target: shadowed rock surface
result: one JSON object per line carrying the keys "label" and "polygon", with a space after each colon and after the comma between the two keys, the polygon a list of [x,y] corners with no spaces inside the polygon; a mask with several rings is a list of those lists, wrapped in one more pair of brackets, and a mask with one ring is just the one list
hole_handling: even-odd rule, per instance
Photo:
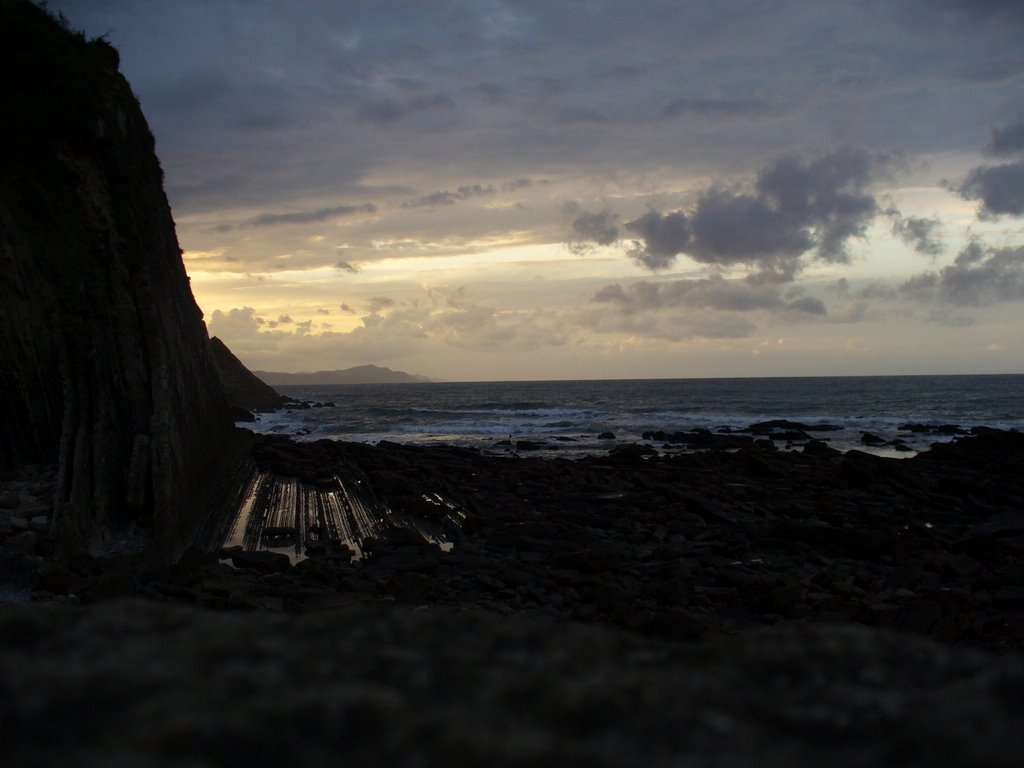
{"label": "shadowed rock surface", "polygon": [[283,405],[287,399],[281,395],[247,369],[244,365],[219,338],[214,336],[209,341],[216,369],[230,406],[248,411],[270,411]]}
{"label": "shadowed rock surface", "polygon": [[761,630],[716,643],[679,645],[594,626],[468,610],[360,607],[295,617],[219,613],[128,601],[83,611],[0,609],[0,677],[4,682],[0,721],[7,732],[6,755],[18,765],[74,765],[217,766],[287,765],[326,766],[697,766],[1017,766],[1024,743],[1024,669],[1019,660],[942,647],[931,641],[853,627]]}
{"label": "shadowed rock surface", "polygon": [[2,0],[0,4],[0,91],[4,96],[4,118],[0,123],[0,347],[0,467],[29,462],[56,462],[59,468],[52,506],[64,547],[97,553],[149,547],[165,560],[175,559],[190,541],[201,518],[217,505],[240,451],[210,353],[208,337],[185,274],[151,134],[130,87],[117,70],[118,54],[109,44],[69,31],[29,2]]}

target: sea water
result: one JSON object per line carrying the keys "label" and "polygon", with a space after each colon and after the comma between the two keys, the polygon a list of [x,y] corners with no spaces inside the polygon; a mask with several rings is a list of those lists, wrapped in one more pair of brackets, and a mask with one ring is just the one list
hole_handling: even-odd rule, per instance
{"label": "sea water", "polygon": [[[565,381],[309,386],[280,386],[277,390],[293,398],[314,403],[333,403],[333,407],[287,408],[271,414],[260,414],[256,424],[244,424],[256,431],[287,434],[301,440],[329,439],[373,443],[383,440],[420,444],[448,444],[472,447],[490,453],[517,453],[516,442],[542,443],[541,454],[573,456],[605,452],[617,445],[648,442],[641,435],[646,431],[737,430],[759,421],[782,418],[807,424],[827,422],[843,429],[813,434],[841,450],[856,449],[904,457],[950,438],[898,429],[907,424],[979,426],[1024,430],[1024,375],[962,375]],[[867,447],[860,441],[865,431],[886,441],[900,437],[914,450],[898,452],[890,447]]]}

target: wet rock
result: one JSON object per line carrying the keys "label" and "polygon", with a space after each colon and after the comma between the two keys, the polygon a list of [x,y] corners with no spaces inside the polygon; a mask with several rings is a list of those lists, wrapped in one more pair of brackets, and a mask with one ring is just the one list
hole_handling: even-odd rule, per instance
{"label": "wet rock", "polygon": [[230,552],[229,556],[235,567],[249,569],[261,572],[281,572],[291,568],[291,562],[286,554],[267,551],[250,551],[238,550]]}

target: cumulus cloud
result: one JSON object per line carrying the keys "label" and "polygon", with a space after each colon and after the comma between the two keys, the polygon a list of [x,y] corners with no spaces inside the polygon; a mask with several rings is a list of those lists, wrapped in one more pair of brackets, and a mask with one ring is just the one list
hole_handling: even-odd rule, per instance
{"label": "cumulus cloud", "polygon": [[377,209],[375,205],[369,203],[357,206],[346,205],[317,209],[318,210],[284,213],[263,213],[253,219],[249,225],[256,227],[262,227],[286,224],[317,223],[360,213],[374,213]]}
{"label": "cumulus cloud", "polygon": [[653,211],[625,225],[626,229],[639,235],[630,254],[643,267],[660,270],[671,266],[679,254],[685,254],[704,264],[729,266],[747,263],[765,278],[792,280],[806,255],[828,262],[848,262],[847,241],[864,236],[867,227],[880,211],[876,199],[865,190],[876,168],[886,161],[862,150],[846,148],[806,161],[794,156],[784,156],[759,172],[753,193],[741,193],[714,187],[701,194],[694,211],[663,214]]}
{"label": "cumulus cloud", "polygon": [[691,239],[691,225],[686,215],[681,212],[671,213],[663,215],[654,210],[635,220],[628,222],[624,225],[626,230],[639,236],[639,240],[635,242],[630,254],[638,264],[653,271],[667,268],[673,264],[677,255],[688,249]]}
{"label": "cumulus cloud", "polygon": [[563,208],[563,214],[571,218],[571,233],[568,246],[574,253],[582,253],[591,249],[593,245],[610,245],[616,242],[618,238],[618,216],[611,211],[606,209],[596,213],[585,210],[575,202],[569,202]]}
{"label": "cumulus cloud", "polygon": [[1024,246],[1013,248],[990,248],[973,241],[957,256],[953,263],[939,270],[921,274],[906,280],[899,290],[905,295],[920,301],[937,301],[958,306],[985,306],[994,303],[1024,301]]}
{"label": "cumulus cloud", "polygon": [[898,217],[893,220],[892,229],[893,234],[899,237],[906,243],[913,246],[915,251],[924,255],[936,256],[942,253],[944,248],[943,244],[933,235],[940,224],[938,219],[930,219],[915,217],[904,218]]}
{"label": "cumulus cloud", "polygon": [[208,326],[209,334],[224,339],[233,339],[252,335],[258,333],[260,325],[265,324],[257,316],[255,309],[251,307],[232,308],[226,313],[220,310],[216,310],[212,313]]}
{"label": "cumulus cloud", "polygon": [[955,190],[965,199],[980,201],[979,216],[986,218],[993,218],[1002,215],[1024,216],[1024,161],[994,166],[981,166],[973,169]]}
{"label": "cumulus cloud", "polygon": [[361,271],[360,267],[356,264],[345,260],[336,263],[335,268],[341,271],[347,272],[351,274],[355,274]]}
{"label": "cumulus cloud", "polygon": [[458,202],[477,197],[493,195],[495,190],[490,186],[485,186],[478,184],[460,186],[453,192],[447,190],[434,192],[412,200],[408,200],[402,203],[402,208],[417,208],[424,207],[433,208],[441,206],[453,205]]}

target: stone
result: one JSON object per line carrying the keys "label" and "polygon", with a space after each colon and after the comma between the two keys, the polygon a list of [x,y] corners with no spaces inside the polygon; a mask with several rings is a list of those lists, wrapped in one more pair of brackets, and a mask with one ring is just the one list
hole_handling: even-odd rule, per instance
{"label": "stone", "polygon": [[12,552],[24,555],[35,555],[38,548],[38,540],[35,532],[29,531],[24,531],[7,538],[3,543],[3,547]]}
{"label": "stone", "polygon": [[18,494],[8,492],[0,494],[0,509],[8,509],[10,510],[18,508],[20,501]]}

